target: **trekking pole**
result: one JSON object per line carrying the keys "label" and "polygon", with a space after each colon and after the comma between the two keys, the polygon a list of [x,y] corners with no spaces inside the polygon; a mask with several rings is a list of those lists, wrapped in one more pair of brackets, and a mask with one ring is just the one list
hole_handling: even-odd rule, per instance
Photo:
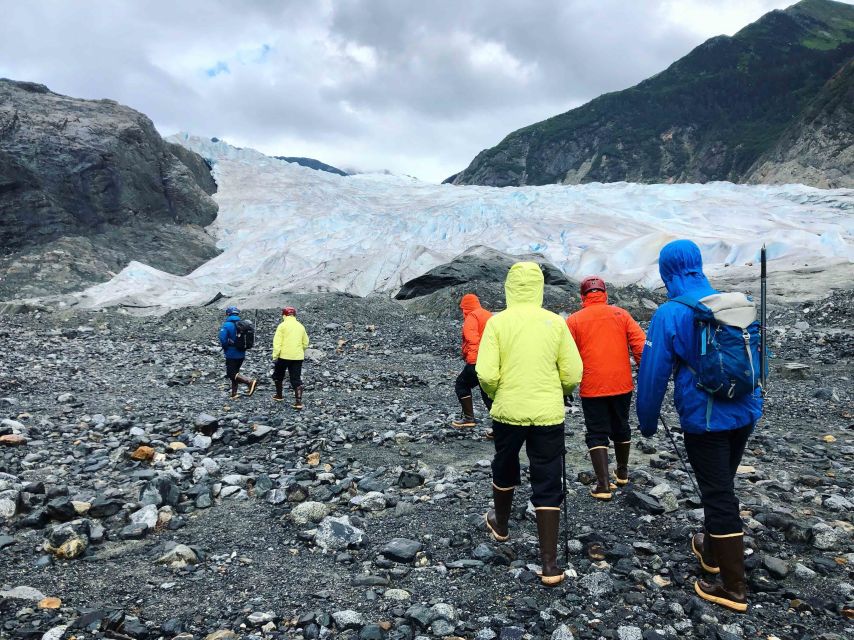
{"label": "trekking pole", "polygon": [[569,552],[568,529],[567,500],[566,496],[567,492],[566,465],[566,449],[564,445],[564,450],[562,455],[563,471],[562,475],[563,477],[563,508],[564,530],[564,539],[565,563],[569,564]]}
{"label": "trekking pole", "polygon": [[660,416],[660,421],[672,444],[673,448],[680,460],[684,470],[688,475],[698,497],[702,497],[693,476],[681,453],[673,436],[669,430],[664,420],[663,416]]}
{"label": "trekking pole", "polygon": [[766,248],[763,243],[760,256],[761,268],[760,279],[761,283],[760,294],[760,361],[761,365],[760,378],[763,395],[766,391],[767,377],[767,289]]}

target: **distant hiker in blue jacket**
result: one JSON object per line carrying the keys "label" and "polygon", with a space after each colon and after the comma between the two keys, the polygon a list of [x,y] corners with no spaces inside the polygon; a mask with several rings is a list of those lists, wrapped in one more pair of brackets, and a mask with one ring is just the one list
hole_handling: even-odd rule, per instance
{"label": "distant hiker in blue jacket", "polygon": [[257,384],[257,379],[251,379],[241,376],[239,372],[245,358],[245,351],[240,349],[236,346],[237,332],[237,323],[241,320],[239,308],[230,305],[226,310],[226,319],[219,330],[219,340],[225,356],[226,376],[231,380],[231,399],[235,401],[238,397],[238,390],[239,384],[245,384],[248,388],[247,395],[251,396],[255,391]]}
{"label": "distant hiker in blue jacket", "polygon": [[663,247],[659,257],[659,273],[666,287],[670,300],[661,306],[652,318],[642,356],[637,383],[637,412],[641,433],[648,438],[655,434],[661,407],[671,374],[674,379],[674,402],[684,434],[684,444],[700,490],[705,519],[705,531],[692,536],[691,546],[704,571],[721,576],[716,581],[698,580],[694,589],[701,598],[737,611],[747,611],[744,563],[743,527],[734,490],[734,479],[750,434],[762,414],[762,397],[760,387],[734,399],[721,398],[698,387],[701,329],[690,306],[673,300],[685,296],[714,309],[715,315],[723,314],[738,321],[751,322],[749,314],[756,315],[755,305],[742,294],[720,294],[711,286],[703,272],[701,252],[696,244],[688,240],[676,240]]}

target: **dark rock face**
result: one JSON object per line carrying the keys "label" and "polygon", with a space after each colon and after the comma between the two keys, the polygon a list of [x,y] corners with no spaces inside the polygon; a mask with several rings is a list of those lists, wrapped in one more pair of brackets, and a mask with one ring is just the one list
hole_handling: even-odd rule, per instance
{"label": "dark rock face", "polygon": [[350,174],[338,168],[315,159],[303,157],[296,157],[274,156],[278,159],[291,163],[295,163],[305,167],[317,170],[324,171],[345,177]]}
{"label": "dark rock face", "polygon": [[147,116],[109,100],[80,100],[56,94],[41,85],[0,79],[0,244],[5,249],[0,264],[0,294],[27,294],[25,282],[30,291],[52,292],[108,279],[110,271],[121,269],[133,258],[176,273],[185,273],[216,254],[213,242],[200,228],[214,221],[218,207],[210,196],[216,188],[205,161],[192,152],[164,142]]}
{"label": "dark rock face", "polygon": [[477,246],[454,258],[451,262],[438,266],[424,274],[405,283],[394,297],[399,300],[406,300],[426,295],[445,288],[479,281],[504,283],[509,269],[516,261],[534,261],[542,266],[546,285],[571,287],[570,280],[555,266],[547,262],[543,256],[539,254],[512,256],[487,247]]}
{"label": "dark rock face", "polygon": [[854,137],[851,124],[850,90],[854,76],[844,71],[854,52],[854,7],[830,0],[804,0],[784,11],[772,11],[731,37],[713,37],[660,73],[629,89],[600,96],[583,106],[513,132],[493,148],[482,151],[466,169],[445,182],[497,186],[626,181],[646,183],[728,181],[737,182],[800,182],[821,187],[850,185],[854,159],[850,152]]}

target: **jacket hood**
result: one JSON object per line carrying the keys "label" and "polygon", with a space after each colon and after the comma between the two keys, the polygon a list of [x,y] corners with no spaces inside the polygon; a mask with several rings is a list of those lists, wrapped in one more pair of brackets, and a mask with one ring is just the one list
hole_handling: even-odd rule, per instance
{"label": "jacket hood", "polygon": [[505,283],[505,294],[507,307],[525,304],[542,306],[544,290],[544,277],[540,266],[533,262],[517,262],[510,268]]}
{"label": "jacket hood", "polygon": [[693,242],[689,240],[677,240],[669,243],[662,248],[659,257],[659,270],[660,276],[666,287],[670,298],[674,298],[684,295],[690,295],[698,299],[716,293],[705,276],[702,269],[702,257],[699,247]]}
{"label": "jacket hood", "polygon": [[601,291],[592,291],[582,297],[582,307],[586,308],[591,305],[600,304],[607,304],[608,300],[607,292]]}
{"label": "jacket hood", "polygon": [[281,318],[281,322],[286,322],[288,323],[297,321],[297,318],[294,316],[290,316],[282,315]]}
{"label": "jacket hood", "polygon": [[467,315],[473,311],[481,307],[478,297],[474,294],[469,293],[463,296],[460,302],[460,308],[463,312],[464,315]]}
{"label": "jacket hood", "polygon": [[238,321],[241,319],[239,315],[235,314],[231,314],[233,315],[229,315],[226,319],[226,321]]}

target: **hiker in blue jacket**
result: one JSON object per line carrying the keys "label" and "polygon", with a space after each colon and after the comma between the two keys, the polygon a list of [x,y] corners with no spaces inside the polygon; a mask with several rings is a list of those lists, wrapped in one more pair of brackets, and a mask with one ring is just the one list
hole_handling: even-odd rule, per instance
{"label": "hiker in blue jacket", "polygon": [[246,352],[236,347],[237,329],[236,325],[240,320],[240,310],[234,306],[230,306],[225,310],[226,318],[219,331],[219,340],[225,356],[226,376],[231,382],[231,400],[237,400],[239,384],[245,384],[248,388],[247,395],[251,396],[255,391],[257,384],[257,378],[249,379],[239,373],[241,367],[244,361]]}
{"label": "hiker in blue jacket", "polygon": [[691,547],[703,570],[721,577],[713,582],[701,579],[695,583],[695,590],[701,598],[737,611],[747,611],[744,563],[743,527],[734,490],[734,479],[750,434],[762,414],[762,397],[760,388],[739,397],[730,399],[713,396],[697,386],[701,335],[691,307],[673,300],[682,296],[716,307],[714,313],[729,313],[736,317],[751,313],[755,319],[755,306],[742,294],[721,294],[712,287],[703,272],[701,252],[696,244],[688,240],[676,240],[664,246],[659,254],[659,273],[667,289],[669,300],[656,311],[648,330],[637,381],[637,412],[641,433],[648,438],[656,433],[661,407],[671,374],[674,379],[674,401],[684,436],[684,444],[700,490],[705,520],[704,532],[692,536]]}

